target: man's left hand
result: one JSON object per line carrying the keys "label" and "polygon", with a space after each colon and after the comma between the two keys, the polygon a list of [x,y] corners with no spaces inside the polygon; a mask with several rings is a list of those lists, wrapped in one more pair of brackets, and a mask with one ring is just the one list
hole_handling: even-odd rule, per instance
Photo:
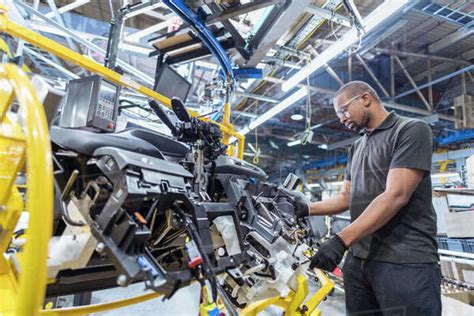
{"label": "man's left hand", "polygon": [[327,241],[322,244],[319,248],[317,252],[311,259],[310,265],[310,269],[316,268],[324,270],[331,272],[336,268],[338,263],[342,260],[344,254],[347,249],[347,247],[342,239],[337,235],[335,235]]}

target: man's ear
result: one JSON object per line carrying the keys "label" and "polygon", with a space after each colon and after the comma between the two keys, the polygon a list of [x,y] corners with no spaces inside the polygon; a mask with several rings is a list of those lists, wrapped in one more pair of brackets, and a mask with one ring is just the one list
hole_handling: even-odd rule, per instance
{"label": "man's ear", "polygon": [[373,100],[371,95],[368,93],[366,93],[361,97],[363,101],[363,106],[366,108],[370,107],[371,104]]}

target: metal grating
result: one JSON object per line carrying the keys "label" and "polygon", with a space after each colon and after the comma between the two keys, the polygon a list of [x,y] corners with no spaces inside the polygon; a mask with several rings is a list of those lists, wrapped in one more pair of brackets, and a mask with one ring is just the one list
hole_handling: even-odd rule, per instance
{"label": "metal grating", "polygon": [[[29,53],[28,56],[41,73],[42,75],[47,76],[53,78],[61,78],[67,80],[71,78],[63,72],[55,68],[49,64]],[[60,60],[55,56],[49,53],[30,44],[25,43],[25,47],[37,54],[38,54],[46,58],[59,65],[61,65]]]}
{"label": "metal grating", "polygon": [[[313,31],[318,25],[324,21],[326,19],[322,17],[317,15],[313,15],[302,30],[298,32],[297,36],[296,36],[292,39],[288,45],[290,47],[295,47]],[[337,7],[341,2],[341,0],[329,0],[324,4],[323,8],[332,11],[336,9]]]}
{"label": "metal grating", "polygon": [[470,23],[474,23],[474,16],[469,13],[471,12],[463,12],[459,10],[455,9],[449,8],[449,5],[442,6],[442,5],[425,0],[423,0],[414,6],[414,9],[429,15],[457,24],[461,26],[465,26]]}

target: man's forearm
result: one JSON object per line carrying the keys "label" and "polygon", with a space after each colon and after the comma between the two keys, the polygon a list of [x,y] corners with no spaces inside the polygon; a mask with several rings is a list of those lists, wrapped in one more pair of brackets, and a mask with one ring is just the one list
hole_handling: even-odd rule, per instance
{"label": "man's forearm", "polygon": [[317,215],[333,215],[341,213],[347,210],[349,206],[349,197],[343,194],[339,194],[323,201],[311,203],[309,213],[310,216]]}
{"label": "man's forearm", "polygon": [[366,209],[354,222],[349,225],[338,234],[347,246],[350,246],[366,236],[376,231],[386,224],[407,202],[404,198],[396,196],[392,194],[383,193],[373,200]]}

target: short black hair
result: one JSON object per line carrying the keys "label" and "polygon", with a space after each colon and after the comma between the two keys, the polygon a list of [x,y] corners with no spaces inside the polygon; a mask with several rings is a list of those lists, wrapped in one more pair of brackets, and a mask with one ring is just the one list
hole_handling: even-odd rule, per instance
{"label": "short black hair", "polygon": [[336,93],[334,97],[335,98],[341,94],[345,94],[347,97],[349,99],[366,92],[370,93],[375,100],[381,103],[382,103],[380,98],[375,90],[367,83],[363,81],[352,81],[345,84],[341,87],[339,89]]}

